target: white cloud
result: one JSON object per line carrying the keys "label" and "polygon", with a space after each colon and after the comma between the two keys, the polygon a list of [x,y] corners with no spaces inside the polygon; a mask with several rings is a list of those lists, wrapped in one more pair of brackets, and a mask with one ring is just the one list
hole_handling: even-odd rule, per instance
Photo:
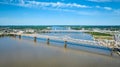
{"label": "white cloud", "polygon": [[99,6],[94,6],[97,8],[102,8]]}
{"label": "white cloud", "polygon": [[87,1],[98,2],[111,2],[111,0],[89,0]]}
{"label": "white cloud", "polygon": [[[89,15],[94,15],[99,13],[103,13],[100,11],[99,10],[99,9],[103,9],[111,12],[111,14],[113,10],[114,12],[114,13],[118,13],[119,15],[120,11],[120,10],[118,11],[117,9],[115,12],[113,8],[105,6],[91,6],[83,5],[75,3],[70,3],[56,2],[41,2],[35,1],[21,0],[9,0],[9,2],[0,2],[1,3],[6,4],[17,5],[15,6],[29,7],[41,9],[50,10],[62,11],[67,12],[71,12],[80,14]],[[83,8],[88,9],[89,8],[91,10],[93,11],[91,12],[88,10],[80,10]],[[80,8],[76,10],[76,9],[73,8]],[[93,13],[94,11],[94,14]]]}
{"label": "white cloud", "polygon": [[92,12],[86,11],[75,10],[67,9],[61,9],[63,8],[57,9],[59,8],[53,9],[49,8],[48,10],[59,11],[70,12],[75,14],[84,15],[92,15],[90,16],[95,15],[99,15],[101,14],[97,11],[90,11]]}
{"label": "white cloud", "polygon": [[98,2],[111,2],[111,0],[89,0],[87,1]]}
{"label": "white cloud", "polygon": [[102,7],[106,10],[112,10],[112,8],[110,7]]}
{"label": "white cloud", "polygon": [[[55,2],[40,2],[36,1],[22,0],[7,0],[10,1],[6,3],[8,4],[9,3],[10,4],[20,6],[27,7],[40,8],[92,8],[90,9],[96,8],[108,10],[112,10],[112,8],[111,7],[107,7],[95,6],[96,7],[84,5],[73,3],[69,3]],[[106,0],[99,0],[102,1],[108,1]],[[98,0],[96,0],[96,1],[97,1]],[[2,2],[1,1],[1,3],[2,3]],[[17,3],[16,4],[16,2],[17,2]]]}
{"label": "white cloud", "polygon": [[110,10],[114,10],[110,7],[107,7],[95,6],[96,8],[101,9]]}
{"label": "white cloud", "polygon": [[120,0],[88,0],[86,1],[97,2],[120,2]]}
{"label": "white cloud", "polygon": [[88,6],[74,3],[68,3],[56,2],[41,2],[31,1],[27,1],[27,3],[34,6],[47,7],[64,7],[62,8],[66,7],[70,7],[83,8],[91,8]]}

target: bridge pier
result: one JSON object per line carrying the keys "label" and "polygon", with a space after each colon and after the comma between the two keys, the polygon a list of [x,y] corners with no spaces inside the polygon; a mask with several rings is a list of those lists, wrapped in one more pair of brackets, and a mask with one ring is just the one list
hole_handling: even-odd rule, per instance
{"label": "bridge pier", "polygon": [[68,47],[67,46],[67,41],[64,41],[64,48]]}
{"label": "bridge pier", "polygon": [[111,50],[111,56],[113,56],[113,47]]}
{"label": "bridge pier", "polygon": [[1,37],[4,37],[4,34],[2,34]]}
{"label": "bridge pier", "polygon": [[120,57],[120,49],[118,48],[112,48],[111,51],[111,55],[112,57],[113,53],[117,53]]}
{"label": "bridge pier", "polygon": [[34,42],[38,41],[37,40],[37,37],[34,37]]}
{"label": "bridge pier", "polygon": [[49,37],[47,40],[47,44],[50,44],[49,39],[50,41]]}
{"label": "bridge pier", "polygon": [[16,34],[12,35],[16,38]]}
{"label": "bridge pier", "polygon": [[19,39],[21,39],[21,35],[19,35]]}

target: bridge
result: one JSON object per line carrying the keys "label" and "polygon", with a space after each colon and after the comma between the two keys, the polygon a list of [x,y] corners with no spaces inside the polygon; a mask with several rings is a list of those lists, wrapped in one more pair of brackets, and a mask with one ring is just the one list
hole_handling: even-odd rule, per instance
{"label": "bridge", "polygon": [[[97,41],[93,40],[92,42],[92,40],[88,40],[76,39],[65,36],[66,37],[52,36],[47,35],[35,34],[26,34],[12,33],[6,33],[7,36],[7,34],[15,36],[19,36],[20,39],[22,37],[20,36],[25,36],[34,38],[34,41],[37,41],[37,38],[42,38],[47,39],[47,44],[51,43],[50,42],[50,40],[55,40],[64,42],[64,47],[67,47],[67,42],[75,43],[79,45],[82,44],[86,45],[87,46],[92,46],[102,49],[106,49],[111,51],[112,53],[113,51],[117,52],[115,51],[120,52],[120,50],[118,46],[119,43],[120,45],[120,43],[113,41],[115,40],[108,41],[110,42]],[[120,56],[120,53],[118,53],[119,54]]]}
{"label": "bridge", "polygon": [[19,34],[15,33],[8,33],[13,35],[24,36],[32,37],[35,38],[33,37],[40,38],[48,39],[60,41],[65,41],[79,44],[84,44],[96,46],[102,47],[111,48],[114,46],[110,44],[113,42],[115,41],[112,41],[112,40],[106,43],[102,41],[89,40],[75,39],[67,36],[63,37],[55,36],[48,35],[38,34],[21,34],[17,33]]}
{"label": "bridge", "polygon": [[60,33],[63,32],[61,33],[65,32],[69,32],[67,33],[74,32],[91,32],[87,30],[42,30],[38,32],[40,32],[51,33],[51,32],[56,33]]}

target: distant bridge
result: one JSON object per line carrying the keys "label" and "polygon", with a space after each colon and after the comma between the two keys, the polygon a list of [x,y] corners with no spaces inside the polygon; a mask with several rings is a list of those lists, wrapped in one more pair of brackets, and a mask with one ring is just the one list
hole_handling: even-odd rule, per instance
{"label": "distant bridge", "polygon": [[87,30],[42,30],[39,32],[51,33],[51,32],[56,33],[60,33],[69,32],[67,33],[74,32],[91,32]]}

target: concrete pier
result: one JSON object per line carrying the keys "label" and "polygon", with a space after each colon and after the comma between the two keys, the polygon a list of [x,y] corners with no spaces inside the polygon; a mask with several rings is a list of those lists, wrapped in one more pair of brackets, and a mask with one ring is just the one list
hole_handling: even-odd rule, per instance
{"label": "concrete pier", "polygon": [[19,39],[21,39],[21,35],[19,35]]}
{"label": "concrete pier", "polygon": [[49,39],[50,41],[49,37],[47,40],[47,44],[50,44]]}
{"label": "concrete pier", "polygon": [[67,41],[64,41],[64,48],[67,48]]}
{"label": "concrete pier", "polygon": [[34,37],[34,42],[38,41],[37,40],[37,37]]}
{"label": "concrete pier", "polygon": [[16,34],[12,35],[16,38]]}
{"label": "concrete pier", "polygon": [[111,56],[113,56],[113,48],[111,48]]}

